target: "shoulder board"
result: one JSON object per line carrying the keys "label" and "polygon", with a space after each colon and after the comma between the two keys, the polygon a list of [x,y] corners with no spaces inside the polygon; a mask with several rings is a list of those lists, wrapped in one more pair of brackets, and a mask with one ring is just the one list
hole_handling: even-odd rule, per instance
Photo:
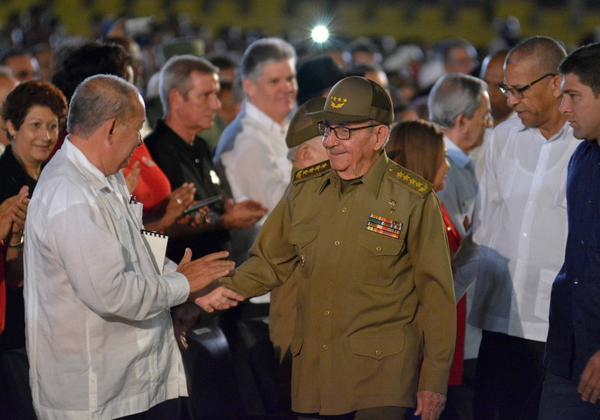
{"label": "shoulder board", "polygon": [[293,182],[294,184],[305,181],[305,180],[315,178],[324,174],[329,171],[330,167],[329,161],[327,160],[297,171],[293,174]]}
{"label": "shoulder board", "polygon": [[424,195],[428,193],[432,190],[432,185],[426,180],[418,175],[407,169],[401,166],[397,165],[388,166],[387,172],[388,176],[404,185],[415,192]]}

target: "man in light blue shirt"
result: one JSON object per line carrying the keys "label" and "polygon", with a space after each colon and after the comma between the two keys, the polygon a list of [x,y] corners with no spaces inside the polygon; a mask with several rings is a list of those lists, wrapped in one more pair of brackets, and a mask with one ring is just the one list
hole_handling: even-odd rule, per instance
{"label": "man in light blue shirt", "polygon": [[482,143],[486,127],[491,127],[491,113],[489,96],[485,82],[470,76],[455,73],[445,75],[436,82],[428,98],[428,103],[430,120],[439,126],[444,131],[444,140],[450,167],[446,179],[445,188],[438,193],[439,198],[444,204],[453,222],[464,240],[470,235],[473,212],[478,189],[474,161],[468,156],[468,152]]}

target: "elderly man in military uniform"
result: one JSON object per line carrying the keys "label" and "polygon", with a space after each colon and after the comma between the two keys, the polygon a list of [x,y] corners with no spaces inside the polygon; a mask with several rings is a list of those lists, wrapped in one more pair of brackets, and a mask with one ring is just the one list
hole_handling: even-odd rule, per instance
{"label": "elderly man in military uniform", "polygon": [[252,249],[250,258],[233,276],[222,280],[223,287],[217,288],[199,304],[209,310],[207,305],[228,302],[223,291],[230,289],[246,297],[262,294],[293,277],[299,283],[295,329],[291,345],[292,361],[292,409],[308,419],[341,414],[358,419],[403,419],[405,408],[417,405],[416,414],[425,419],[437,419],[443,409],[449,370],[453,353],[455,329],[455,304],[447,242],[437,200],[428,182],[389,160],[383,151],[393,118],[391,99],[382,87],[363,77],[344,78],[333,87],[322,110],[312,115],[319,123],[330,164],[322,163],[296,172],[293,183],[267,220]]}

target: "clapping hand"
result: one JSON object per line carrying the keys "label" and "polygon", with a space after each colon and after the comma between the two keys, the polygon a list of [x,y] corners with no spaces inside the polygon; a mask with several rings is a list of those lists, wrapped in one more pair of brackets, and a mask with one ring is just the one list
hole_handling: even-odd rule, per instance
{"label": "clapping hand", "polygon": [[225,203],[226,207],[223,221],[226,229],[246,229],[252,226],[262,218],[267,213],[268,209],[258,202],[253,200],[247,200],[234,204],[232,200],[228,199]]}

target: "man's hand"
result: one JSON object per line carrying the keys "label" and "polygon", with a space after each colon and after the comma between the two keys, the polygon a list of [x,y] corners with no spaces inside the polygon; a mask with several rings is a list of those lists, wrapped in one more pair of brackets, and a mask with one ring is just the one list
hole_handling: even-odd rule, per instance
{"label": "man's hand", "polygon": [[581,394],[581,399],[592,404],[596,404],[600,398],[600,351],[598,351],[592,355],[588,361],[584,370],[581,376],[577,391]]}
{"label": "man's hand", "polygon": [[178,267],[177,271],[183,274],[187,279],[190,285],[190,295],[194,294],[207,286],[215,280],[228,275],[234,269],[235,265],[233,261],[225,260],[229,253],[225,251],[210,254],[193,261],[191,260],[192,254],[191,250],[187,248],[183,257]]}
{"label": "man's hand", "polygon": [[181,352],[185,351],[188,347],[187,338],[188,331],[194,327],[197,322],[200,315],[200,308],[191,302],[187,302],[174,308],[172,314],[174,331],[176,340]]}
{"label": "man's hand", "polygon": [[185,210],[193,204],[196,189],[193,183],[184,183],[170,194],[168,202],[165,211],[165,213],[161,219],[162,224],[165,226],[164,230],[166,230],[183,216]]}
{"label": "man's hand", "polygon": [[237,306],[238,303],[244,300],[244,297],[222,286],[220,286],[211,292],[195,299],[195,303],[205,311],[210,313],[216,310],[225,310]]}
{"label": "man's hand", "polygon": [[268,210],[259,203],[253,200],[247,200],[234,204],[232,200],[229,199],[225,201],[225,213],[223,216],[223,224],[226,229],[245,229],[252,226],[266,214]]}
{"label": "man's hand", "polygon": [[441,394],[430,391],[419,391],[417,394],[417,407],[414,415],[421,416],[421,420],[437,420],[440,416],[444,408],[446,400],[446,395]]}

